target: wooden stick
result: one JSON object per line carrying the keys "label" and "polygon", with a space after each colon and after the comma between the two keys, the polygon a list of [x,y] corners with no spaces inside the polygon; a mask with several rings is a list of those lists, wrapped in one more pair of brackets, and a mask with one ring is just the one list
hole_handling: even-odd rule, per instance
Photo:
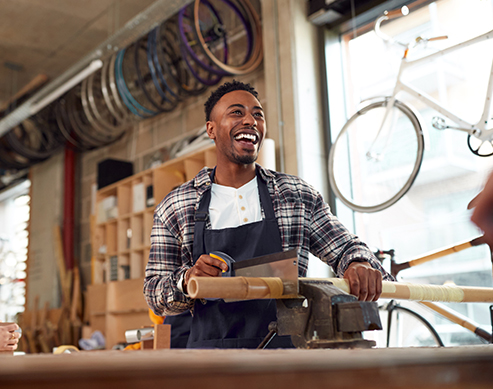
{"label": "wooden stick", "polygon": [[481,245],[485,242],[482,236],[476,238],[469,241],[465,242],[449,247],[441,249],[437,251],[431,252],[423,256],[407,262],[397,264],[392,262],[391,266],[391,271],[392,275],[396,276],[399,271],[415,266],[419,265],[432,260],[464,250],[471,247]]}
{"label": "wooden stick", "polygon": [[490,342],[491,342],[492,335],[485,330],[480,327],[480,325],[474,322],[465,316],[459,313],[452,310],[444,305],[431,302],[422,301],[421,304],[429,308],[453,322],[471,331],[480,337]]}
{"label": "wooden stick", "polygon": [[[254,299],[271,298],[289,298],[294,296],[283,295],[282,280],[278,278],[235,277],[227,278],[205,277],[192,277],[187,289],[192,298]],[[421,301],[464,302],[493,302],[493,288],[469,287],[450,285],[428,285],[383,281],[381,298],[399,299]],[[300,280],[311,280],[328,281],[348,294],[350,290],[347,280],[338,278],[315,279],[311,278],[300,278]]]}

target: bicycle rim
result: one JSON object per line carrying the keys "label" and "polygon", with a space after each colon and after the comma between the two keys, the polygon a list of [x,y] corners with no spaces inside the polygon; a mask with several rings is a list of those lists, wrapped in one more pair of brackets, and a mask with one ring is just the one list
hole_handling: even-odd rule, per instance
{"label": "bicycle rim", "polygon": [[387,347],[445,347],[439,335],[434,328],[431,323],[418,313],[408,308],[400,306],[396,306],[389,312],[389,316],[388,324],[390,331],[388,331]]}
{"label": "bicycle rim", "polygon": [[423,159],[424,140],[420,123],[416,115],[411,108],[401,102],[396,100],[385,123],[381,125],[386,110],[387,99],[371,103],[352,116],[344,126],[331,148],[329,156],[329,179],[331,187],[338,198],[347,206],[355,211],[368,213],[380,211],[389,207],[395,203],[407,193],[417,176]]}

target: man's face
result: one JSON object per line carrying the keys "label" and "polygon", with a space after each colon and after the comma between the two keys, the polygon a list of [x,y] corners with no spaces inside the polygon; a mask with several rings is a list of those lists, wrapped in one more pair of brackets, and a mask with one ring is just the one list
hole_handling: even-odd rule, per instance
{"label": "man's face", "polygon": [[231,162],[238,164],[250,164],[255,163],[266,132],[264,114],[260,102],[250,93],[246,91],[240,90],[228,93],[223,96],[214,107],[211,113],[210,121],[207,122],[207,130],[209,137],[215,141],[218,152],[218,158],[225,157]]}

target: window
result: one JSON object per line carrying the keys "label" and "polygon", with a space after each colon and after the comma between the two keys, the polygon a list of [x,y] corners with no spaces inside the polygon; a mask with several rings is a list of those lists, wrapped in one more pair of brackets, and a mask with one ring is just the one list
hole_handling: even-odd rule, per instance
{"label": "window", "polygon": [[[484,159],[475,155],[467,147],[467,133],[449,129],[440,131],[431,126],[432,118],[440,114],[404,91],[397,98],[411,105],[420,113],[425,134],[426,147],[422,166],[416,180],[408,193],[394,205],[380,212],[365,214],[351,211],[336,199],[336,212],[340,220],[371,246],[383,249],[395,249],[397,262],[405,262],[433,251],[467,241],[480,235],[480,231],[470,222],[470,211],[466,210],[469,202],[481,189],[488,173],[493,167],[493,156]],[[358,31],[367,31],[358,35],[355,30],[339,35],[337,43],[327,43],[329,106],[331,121],[331,140],[335,138],[347,119],[356,112],[361,102],[371,97],[391,95],[404,49],[387,43],[380,39],[370,27]],[[410,68],[405,75],[406,82],[426,92],[457,115],[476,123],[483,109],[488,81],[493,59],[493,42],[489,40],[452,53],[437,60]],[[440,0],[421,7],[411,8],[409,15],[382,24],[382,32],[402,42],[409,42],[418,36],[429,37],[448,35],[448,39],[429,43],[410,51],[410,58],[415,58],[469,39],[489,31],[493,25],[493,5],[491,1],[473,0],[465,2],[458,0]],[[491,256],[487,245],[481,245],[399,272],[400,279],[409,282],[439,284],[453,282],[458,285],[481,286],[492,286],[492,269]],[[454,308],[490,329],[491,321],[487,304],[455,304]],[[337,66],[333,64],[336,50],[340,50],[342,61],[341,71],[335,74]],[[334,94],[342,71],[340,99]],[[346,112],[346,118],[337,117],[336,110]],[[356,175],[362,172],[351,171]]]}
{"label": "window", "polygon": [[27,179],[26,181],[11,188],[0,194],[0,220],[2,220],[0,227],[0,321],[12,322],[16,320],[17,313],[24,311],[26,288],[26,267],[28,240],[28,226],[30,215],[30,198],[28,194],[30,183]]}

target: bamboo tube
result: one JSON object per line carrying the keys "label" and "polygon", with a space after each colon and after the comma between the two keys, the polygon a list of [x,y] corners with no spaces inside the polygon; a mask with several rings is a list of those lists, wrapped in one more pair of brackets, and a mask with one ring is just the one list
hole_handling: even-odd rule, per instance
{"label": "bamboo tube", "polygon": [[189,295],[193,298],[211,298],[234,299],[252,299],[275,298],[279,298],[283,295],[284,289],[282,279],[275,277],[264,278],[256,277],[227,277],[223,278],[209,277],[192,277],[189,282],[187,287]]}
{"label": "bamboo tube", "polygon": [[480,327],[480,325],[474,322],[465,316],[459,313],[452,310],[444,305],[435,303],[422,301],[421,304],[427,307],[443,316],[449,320],[471,331],[482,338],[490,342],[492,335],[485,330]]}
{"label": "bamboo tube", "polygon": [[[493,302],[493,288],[477,287],[470,287],[451,285],[433,285],[417,284],[398,282],[383,281],[381,298],[387,298],[408,300],[421,301],[461,302]],[[342,290],[349,293],[349,286],[347,280],[336,278],[330,278],[329,281]]]}
{"label": "bamboo tube", "polygon": [[[283,295],[283,284],[280,278],[233,277],[227,278],[204,277],[192,277],[188,286],[189,295],[193,298],[253,299],[272,298],[288,298],[293,296]],[[421,301],[466,302],[493,302],[493,288],[469,287],[464,287],[452,285],[428,285],[383,281],[381,298],[388,298]],[[338,278],[315,279],[311,278],[303,278],[299,280],[322,281],[328,281],[349,294],[349,286],[347,280]]]}
{"label": "bamboo tube", "polygon": [[423,256],[413,260],[406,262],[397,264],[393,262],[391,266],[391,271],[392,275],[396,276],[399,271],[415,266],[455,253],[466,249],[471,247],[481,245],[485,242],[482,236],[476,238],[469,241],[465,242],[449,247],[441,249],[437,251],[431,252]]}

